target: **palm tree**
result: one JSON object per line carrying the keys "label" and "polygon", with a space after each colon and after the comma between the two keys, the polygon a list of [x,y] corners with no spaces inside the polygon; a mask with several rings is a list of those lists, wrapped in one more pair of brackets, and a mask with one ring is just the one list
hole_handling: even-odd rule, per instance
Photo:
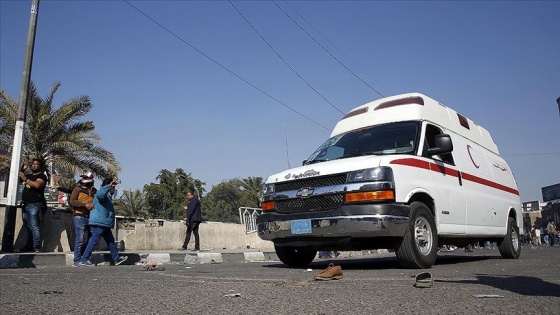
{"label": "palm tree", "polygon": [[239,184],[245,189],[249,191],[258,195],[259,193],[262,189],[264,184],[263,179],[262,177],[254,177],[250,176],[250,177],[243,179],[239,179]]}
{"label": "palm tree", "polygon": [[[86,169],[101,177],[113,175],[120,171],[120,166],[111,152],[99,146],[100,137],[94,131],[95,127],[93,121],[78,121],[91,111],[93,106],[88,96],[78,96],[64,103],[59,108],[54,108],[53,103],[54,95],[60,86],[60,82],[55,82],[48,96],[44,99],[39,96],[35,85],[31,82],[29,92],[25,127],[23,133],[22,161],[28,161],[32,158],[41,158],[45,161],[45,165],[49,165],[53,168],[46,171],[61,174],[75,174],[79,171]],[[9,148],[13,143],[13,139],[18,110],[18,103],[0,88],[0,147]],[[11,155],[0,156],[0,158],[9,160],[0,162],[0,174],[7,174],[9,170],[9,162]]]}
{"label": "palm tree", "polygon": [[123,191],[122,198],[118,200],[114,200],[115,211],[119,215],[127,216],[132,217],[139,217],[146,218],[148,215],[145,199],[143,194],[139,189],[132,191]]}

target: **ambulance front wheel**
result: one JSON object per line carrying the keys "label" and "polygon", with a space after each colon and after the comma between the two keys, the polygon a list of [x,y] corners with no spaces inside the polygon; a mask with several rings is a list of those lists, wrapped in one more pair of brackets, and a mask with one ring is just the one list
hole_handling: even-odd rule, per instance
{"label": "ambulance front wheel", "polygon": [[506,259],[516,259],[520,256],[521,248],[519,233],[519,229],[515,221],[511,216],[508,219],[507,233],[505,237],[498,242],[499,251],[502,257]]}
{"label": "ambulance front wheel", "polygon": [[398,245],[395,251],[397,257],[401,265],[406,268],[429,268],[434,264],[437,257],[438,244],[437,243],[437,233],[434,216],[426,205],[420,202],[412,202],[410,205],[410,215],[408,225],[404,237]]}
{"label": "ambulance front wheel", "polygon": [[313,261],[318,251],[309,250],[299,247],[292,247],[276,246],[275,244],[275,251],[279,259],[285,264],[291,267],[302,267],[306,266]]}

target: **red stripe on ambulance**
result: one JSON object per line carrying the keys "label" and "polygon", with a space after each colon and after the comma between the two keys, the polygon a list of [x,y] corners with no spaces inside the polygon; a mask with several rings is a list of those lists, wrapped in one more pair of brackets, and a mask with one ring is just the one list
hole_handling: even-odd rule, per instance
{"label": "red stripe on ambulance", "polygon": [[[404,165],[433,171],[452,176],[457,177],[459,176],[459,171],[440,165],[422,160],[411,158],[406,158],[404,159],[399,159],[391,161],[390,164]],[[463,180],[467,180],[472,182],[490,187],[510,193],[515,195],[519,195],[519,191],[501,184],[488,180],[464,172],[461,174]]]}

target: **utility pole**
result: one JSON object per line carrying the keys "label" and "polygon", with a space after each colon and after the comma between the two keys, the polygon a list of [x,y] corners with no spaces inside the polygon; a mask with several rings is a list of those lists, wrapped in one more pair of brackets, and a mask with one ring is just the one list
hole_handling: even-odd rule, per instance
{"label": "utility pole", "polygon": [[23,143],[23,132],[25,124],[29,88],[31,76],[32,64],[39,4],[39,0],[33,0],[31,7],[29,26],[21,85],[19,99],[19,108],[15,128],[9,179],[7,197],[7,202],[5,214],[3,235],[2,242],[2,252],[13,252],[17,207],[16,200],[18,188],[20,166]]}
{"label": "utility pole", "polygon": [[559,113],[560,115],[560,97],[558,97],[556,101],[558,105]]}

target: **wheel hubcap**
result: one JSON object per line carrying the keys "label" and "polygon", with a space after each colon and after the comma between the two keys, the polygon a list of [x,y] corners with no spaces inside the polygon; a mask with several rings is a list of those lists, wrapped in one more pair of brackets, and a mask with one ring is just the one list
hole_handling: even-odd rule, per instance
{"label": "wheel hubcap", "polygon": [[415,222],[415,237],[416,245],[418,249],[422,255],[428,255],[432,249],[433,243],[432,230],[427,220],[423,217],[418,217]]}
{"label": "wheel hubcap", "polygon": [[518,234],[515,228],[512,227],[511,230],[511,238],[513,247],[515,251],[517,251],[519,246],[519,241]]}

